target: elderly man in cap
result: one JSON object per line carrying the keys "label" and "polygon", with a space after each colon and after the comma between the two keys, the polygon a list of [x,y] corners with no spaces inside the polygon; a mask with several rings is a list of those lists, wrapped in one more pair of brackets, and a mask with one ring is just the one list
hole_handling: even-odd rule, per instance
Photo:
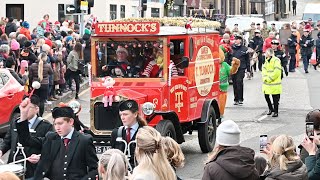
{"label": "elderly man in cap", "polygon": [[[120,126],[120,127],[113,130],[111,136],[111,144],[112,148],[115,148],[120,150],[123,151],[125,150],[125,144],[121,142],[117,142],[116,140],[118,137],[124,140],[128,143],[135,140],[135,138],[139,128],[140,128],[147,125],[147,122],[141,117],[140,116],[138,112],[139,111],[139,107],[137,102],[133,100],[127,100],[119,104],[119,113],[123,126]],[[135,165],[134,161],[135,143],[134,145],[130,146],[131,157],[129,161],[133,169]],[[123,152],[126,153],[128,152]]]}
{"label": "elderly man in cap", "polygon": [[235,41],[232,47],[232,57],[234,57],[240,60],[241,61],[240,66],[237,73],[233,75],[232,76],[233,85],[234,93],[234,105],[242,105],[244,100],[243,95],[243,79],[245,75],[245,71],[250,72],[250,61],[248,52],[248,48],[244,46],[242,40],[243,40],[241,35],[236,35],[235,37]]}
{"label": "elderly man in cap", "polygon": [[238,24],[234,24],[234,29],[233,27],[232,33],[233,35],[240,34],[241,34],[241,32],[238,27]]}
{"label": "elderly man in cap", "polygon": [[129,64],[128,57],[128,51],[123,47],[118,47],[117,52],[116,50],[117,60],[115,61],[111,60],[107,65],[102,66],[102,70],[104,71],[107,76],[120,77],[128,76],[127,75],[127,68]]}
{"label": "elderly man in cap", "polygon": [[97,174],[97,165],[98,159],[96,155],[92,137],[88,135],[75,131],[73,126],[74,122],[74,113],[71,107],[55,107],[52,112],[53,121],[56,132],[48,132],[44,138],[34,137],[30,136],[27,119],[27,113],[31,110],[30,99],[26,98],[20,105],[20,113],[21,111],[20,120],[23,122],[17,123],[18,134],[20,139],[24,146],[38,147],[42,148],[40,160],[34,174],[34,179],[39,180],[45,177],[54,180],[68,179],[70,180],[77,179],[82,180],[95,179]]}
{"label": "elderly man in cap", "polygon": [[[38,96],[34,95],[30,96],[29,110],[25,116],[27,128],[30,129],[30,136],[37,137],[44,137],[48,132],[53,130],[52,124],[38,116],[39,110],[40,100]],[[18,119],[10,122],[10,127],[3,140],[0,144],[0,157],[8,151],[10,150],[9,158],[8,159],[8,163],[13,162],[13,157],[17,149],[17,143],[22,143],[22,140],[18,138],[17,128],[16,121],[19,125],[20,119]],[[35,162],[38,157],[37,155],[41,153],[41,147],[37,146],[31,146],[26,148],[25,146],[24,151],[28,159],[26,166],[26,170],[25,175],[26,178],[32,178],[37,165]],[[15,160],[19,160],[24,158],[20,151]]]}
{"label": "elderly man in cap", "polygon": [[308,71],[309,61],[311,57],[312,53],[312,48],[314,45],[314,39],[311,37],[309,29],[304,29],[303,35],[301,37],[299,43],[301,47],[301,55],[303,60],[304,68],[305,73],[309,73]]}

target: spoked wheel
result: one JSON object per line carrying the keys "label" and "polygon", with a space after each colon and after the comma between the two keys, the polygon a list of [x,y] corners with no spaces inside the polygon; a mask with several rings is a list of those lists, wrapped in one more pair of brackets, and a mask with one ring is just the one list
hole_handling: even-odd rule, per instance
{"label": "spoked wheel", "polygon": [[217,123],[215,114],[214,110],[212,106],[209,107],[209,112],[206,116],[206,122],[203,124],[199,124],[198,131],[198,139],[201,150],[203,153],[207,153],[212,151],[215,144],[216,136]]}
{"label": "spoked wheel", "polygon": [[156,126],[156,130],[163,136],[168,136],[175,140],[176,140],[176,134],[175,129],[173,123],[169,120],[161,120]]}

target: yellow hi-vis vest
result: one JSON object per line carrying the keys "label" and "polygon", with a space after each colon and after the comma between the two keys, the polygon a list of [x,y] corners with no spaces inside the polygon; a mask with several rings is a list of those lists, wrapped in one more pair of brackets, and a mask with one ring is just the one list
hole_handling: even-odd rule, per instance
{"label": "yellow hi-vis vest", "polygon": [[273,56],[270,60],[266,59],[263,65],[262,72],[262,79],[263,81],[262,90],[264,94],[281,94],[282,92],[281,78],[282,70],[281,62],[279,58]]}

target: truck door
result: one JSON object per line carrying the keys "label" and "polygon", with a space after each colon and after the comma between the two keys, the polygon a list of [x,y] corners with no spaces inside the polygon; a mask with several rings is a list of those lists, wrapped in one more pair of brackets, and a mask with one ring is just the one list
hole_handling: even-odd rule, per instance
{"label": "truck door", "polygon": [[[188,121],[189,113],[189,109],[188,88],[188,79],[184,69],[180,68],[179,67],[179,63],[181,62],[181,58],[186,55],[185,46],[186,48],[186,39],[180,39],[182,38],[178,39],[170,39],[170,54],[168,53],[169,58],[168,59],[173,63],[176,68],[172,68],[172,74],[171,83],[169,87],[169,103],[170,109],[175,111],[178,115],[180,121]],[[170,62],[168,62],[169,66]]]}

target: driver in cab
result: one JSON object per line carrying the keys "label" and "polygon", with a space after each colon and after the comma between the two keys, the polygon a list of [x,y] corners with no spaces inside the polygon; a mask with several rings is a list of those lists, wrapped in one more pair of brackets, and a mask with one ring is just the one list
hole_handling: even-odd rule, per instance
{"label": "driver in cab", "polygon": [[129,64],[128,57],[128,51],[124,48],[119,46],[116,52],[117,60],[112,60],[106,65],[102,66],[102,70],[106,75],[114,77],[123,77],[127,76],[127,68]]}

